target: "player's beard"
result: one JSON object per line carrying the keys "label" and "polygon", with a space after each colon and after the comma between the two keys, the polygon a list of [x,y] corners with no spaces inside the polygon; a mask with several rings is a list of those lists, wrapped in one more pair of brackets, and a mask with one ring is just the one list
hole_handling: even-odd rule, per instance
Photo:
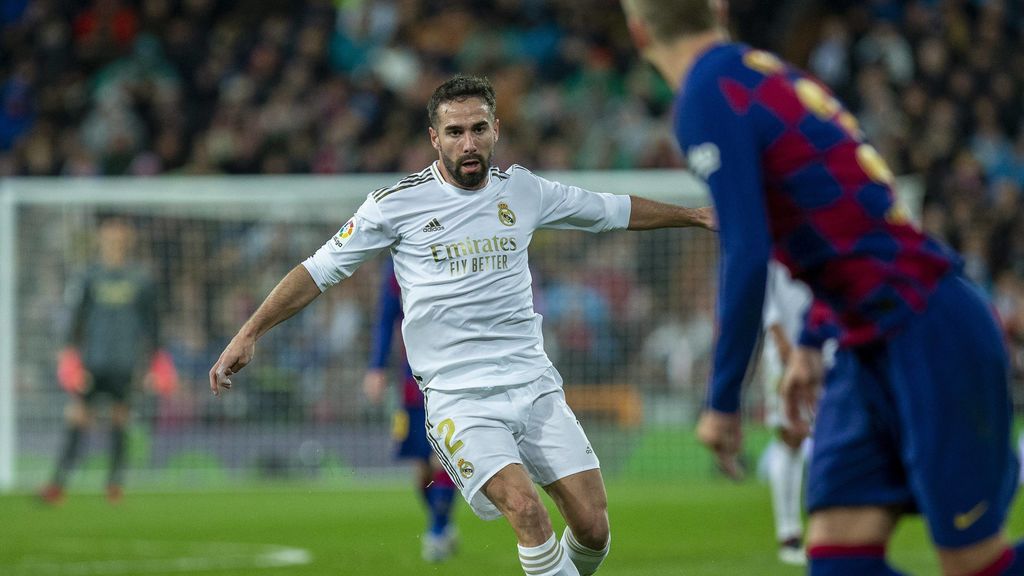
{"label": "player's beard", "polygon": [[[446,170],[460,187],[468,189],[473,189],[486,179],[489,169],[489,164],[490,156],[485,157],[479,154],[470,154],[457,159],[451,159],[443,155],[442,157]],[[469,160],[477,160],[480,164],[480,169],[475,173],[466,173],[462,171],[462,164]]]}

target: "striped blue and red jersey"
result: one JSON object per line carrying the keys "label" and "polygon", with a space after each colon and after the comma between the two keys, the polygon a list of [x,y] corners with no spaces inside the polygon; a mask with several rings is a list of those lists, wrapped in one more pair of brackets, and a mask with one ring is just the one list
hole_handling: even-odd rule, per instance
{"label": "striped blue and red jersey", "polygon": [[[386,369],[389,364],[396,328],[400,326],[403,316],[400,287],[395,276],[393,262],[389,257],[382,266],[380,290],[378,296],[377,311],[372,334],[370,361],[370,369]],[[402,349],[402,399],[404,408],[423,408],[423,397]]]}
{"label": "striped blue and red jersey", "polygon": [[715,356],[708,401],[712,409],[730,413],[738,411],[742,380],[758,337],[769,257],[774,257],[811,288],[816,300],[809,325],[822,322],[821,309],[831,310],[845,346],[858,346],[887,338],[912,315],[923,310],[938,281],[960,262],[954,252],[915,228],[894,198],[892,173],[874,148],[865,142],[856,120],[822,84],[767,52],[732,42],[715,45],[697,58],[676,100],[674,129],[691,169],[708,183],[719,220],[721,251]]}

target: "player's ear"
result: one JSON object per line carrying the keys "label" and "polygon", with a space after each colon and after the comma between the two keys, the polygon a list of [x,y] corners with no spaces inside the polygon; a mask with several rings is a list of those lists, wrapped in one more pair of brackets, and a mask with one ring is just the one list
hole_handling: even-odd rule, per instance
{"label": "player's ear", "polygon": [[495,136],[494,140],[497,142],[499,138],[500,119],[496,118],[495,118],[493,122],[493,129]]}
{"label": "player's ear", "polygon": [[428,127],[428,131],[432,147],[436,150],[440,152],[441,148],[440,149],[439,134],[432,126]]}

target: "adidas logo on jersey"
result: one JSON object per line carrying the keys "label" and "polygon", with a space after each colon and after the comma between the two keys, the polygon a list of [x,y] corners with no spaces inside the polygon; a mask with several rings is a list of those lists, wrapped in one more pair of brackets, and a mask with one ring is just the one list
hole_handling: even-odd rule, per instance
{"label": "adidas logo on jersey", "polygon": [[442,225],[441,225],[437,218],[434,218],[429,221],[427,225],[423,227],[422,232],[434,232],[443,230],[446,228]]}

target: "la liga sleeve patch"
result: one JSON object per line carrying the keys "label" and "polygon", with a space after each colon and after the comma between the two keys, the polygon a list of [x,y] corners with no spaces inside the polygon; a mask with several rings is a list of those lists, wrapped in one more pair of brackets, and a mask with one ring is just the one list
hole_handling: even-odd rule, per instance
{"label": "la liga sleeve patch", "polygon": [[338,248],[342,248],[355,233],[357,228],[357,221],[356,217],[352,217],[345,223],[334,237],[333,240],[334,245]]}

